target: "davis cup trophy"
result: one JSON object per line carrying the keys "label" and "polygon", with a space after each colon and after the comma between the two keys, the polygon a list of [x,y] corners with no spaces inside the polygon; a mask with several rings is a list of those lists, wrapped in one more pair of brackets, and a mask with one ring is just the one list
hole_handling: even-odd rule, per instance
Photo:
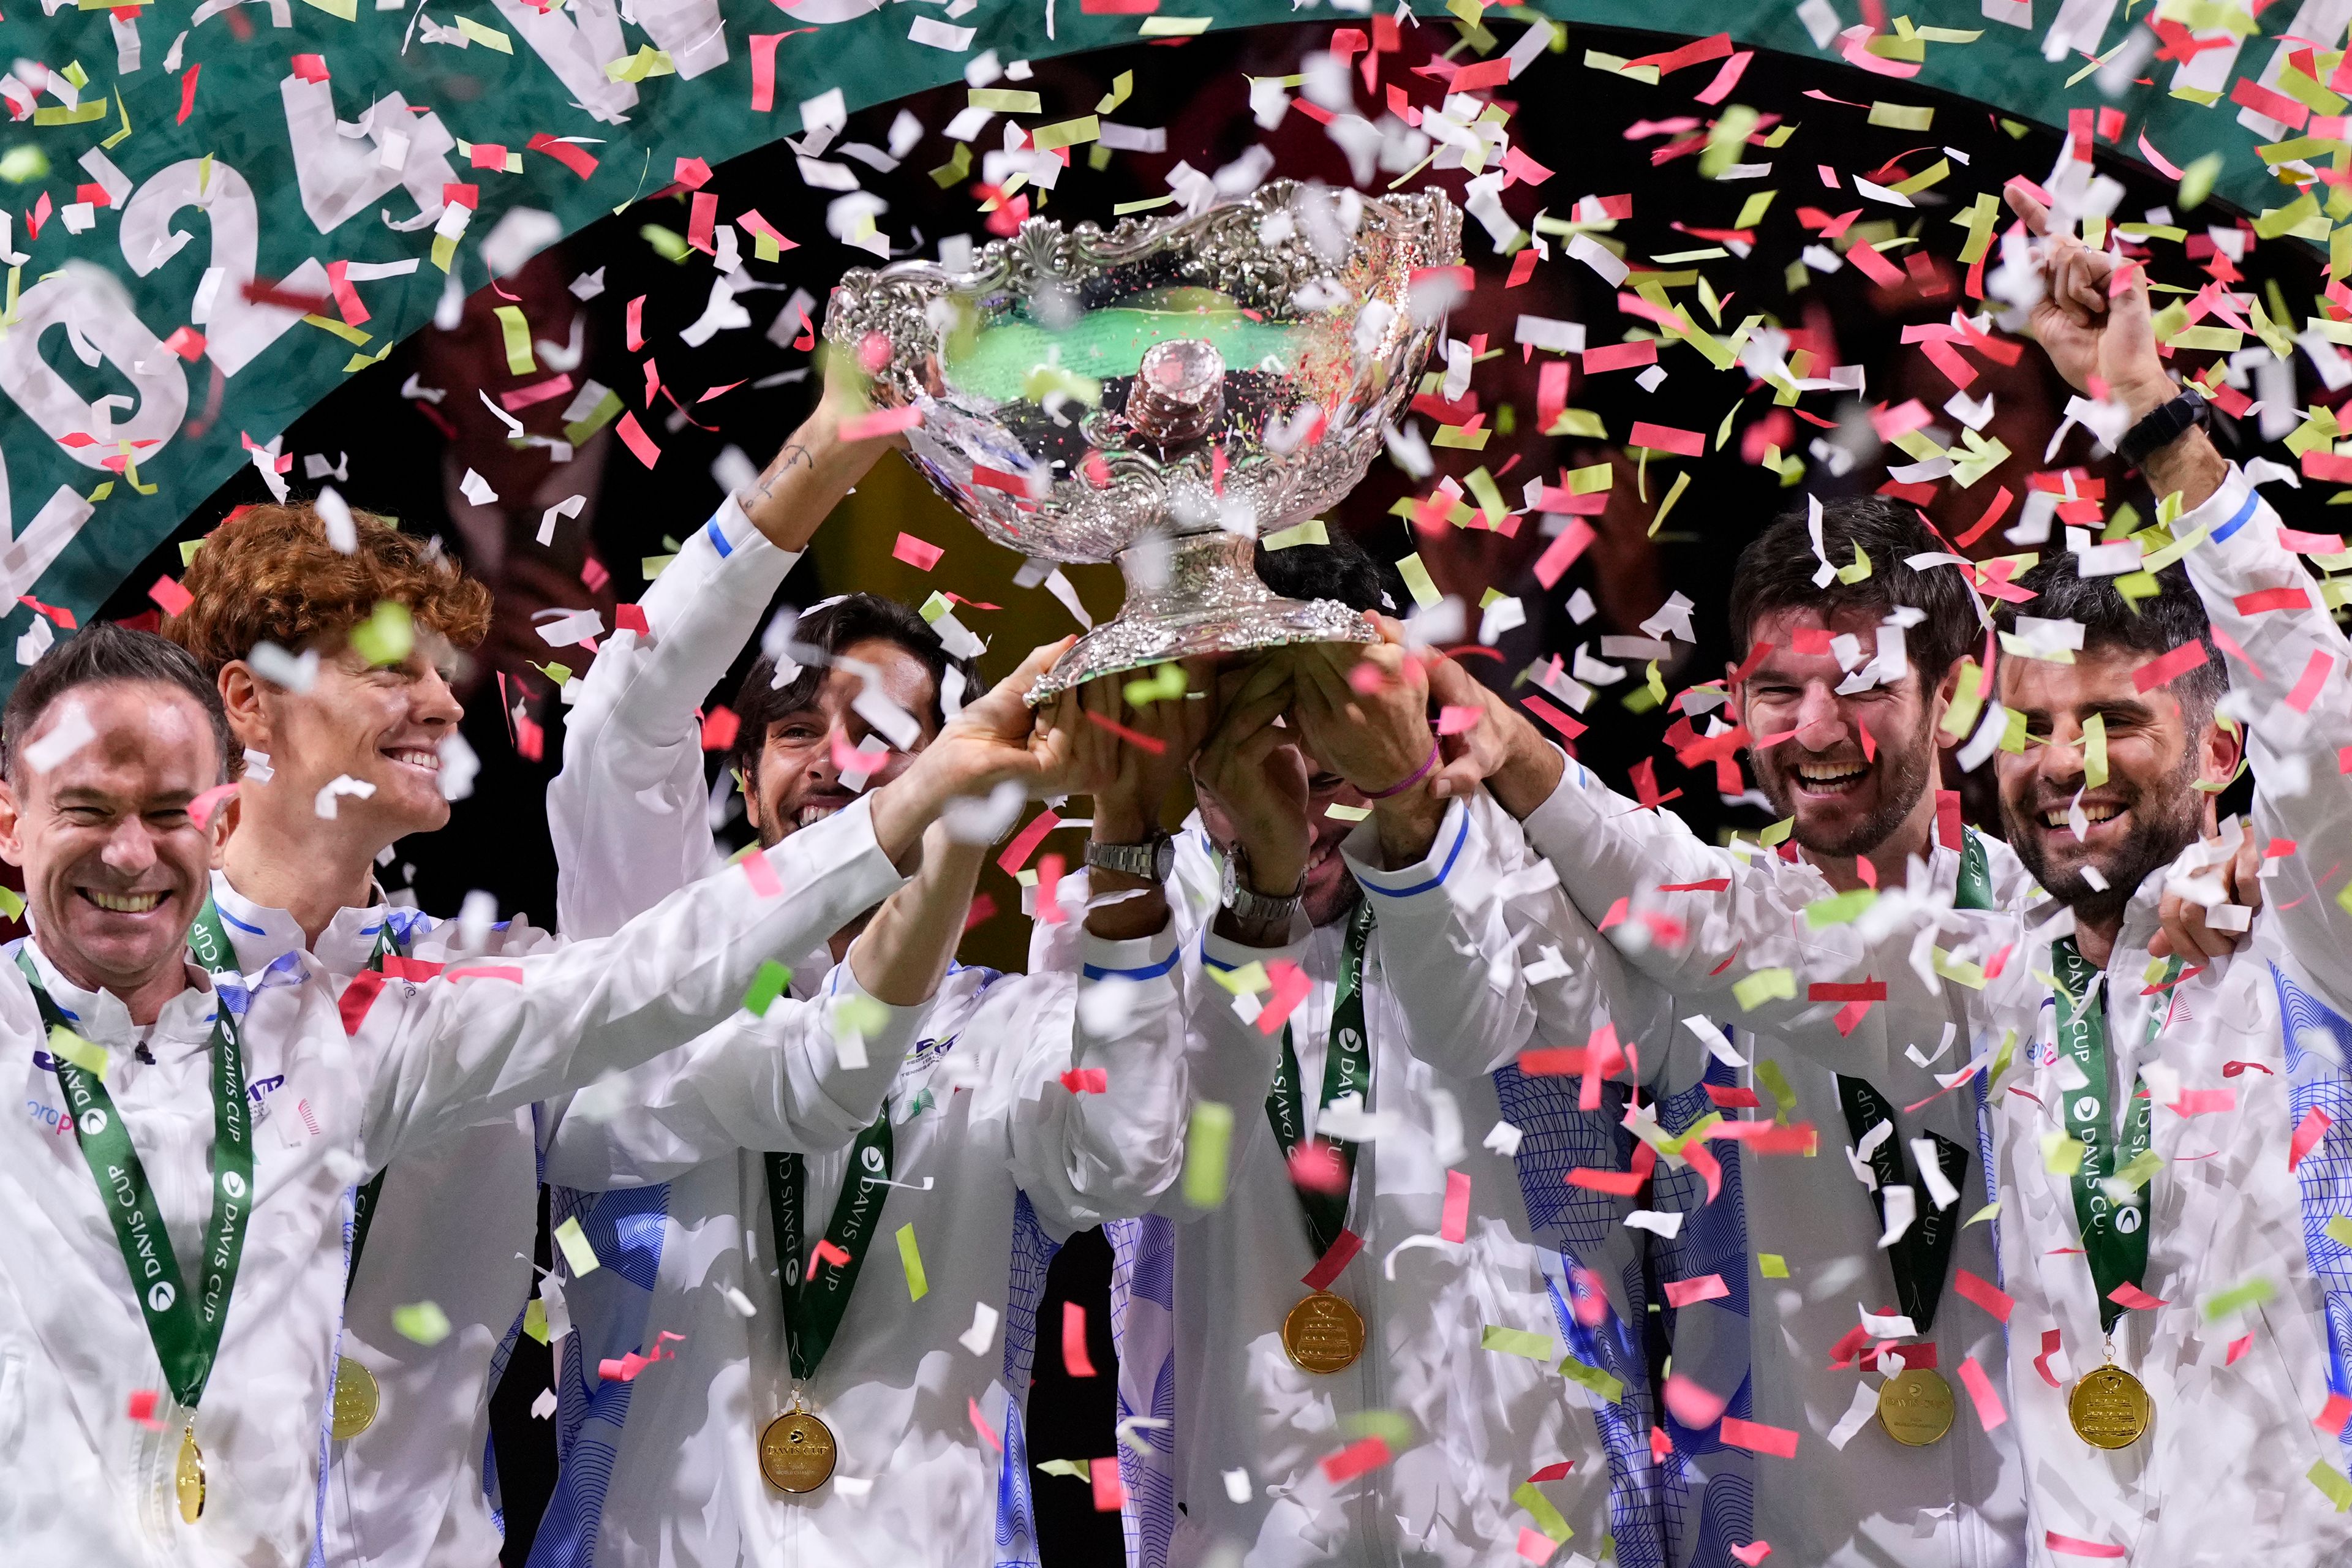
{"label": "davis cup trophy", "polygon": [[1333,505],[1363,478],[1442,328],[1459,257],[1460,213],[1441,192],[1369,197],[1284,181],[1179,221],[1125,220],[1111,231],[1029,218],[1013,237],[984,246],[963,273],[919,261],[847,272],[831,299],[824,334],[873,376],[878,401],[919,409],[921,422],[906,431],[912,458],[935,487],[989,538],[1045,563],[1119,563],[1127,591],[1120,615],[1079,640],[1032,689],[1032,702],[1096,677],[1181,658],[1315,641],[1370,641],[1364,622],[1339,603],[1286,599],[1265,589],[1253,572],[1254,542]]}

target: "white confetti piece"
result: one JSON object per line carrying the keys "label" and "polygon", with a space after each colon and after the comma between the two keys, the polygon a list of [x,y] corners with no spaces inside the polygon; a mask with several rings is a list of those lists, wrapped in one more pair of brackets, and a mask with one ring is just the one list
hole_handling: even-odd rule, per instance
{"label": "white confetti piece", "polygon": [[997,1310],[984,1302],[975,1302],[973,1321],[969,1329],[959,1337],[959,1342],[973,1356],[985,1356],[992,1344],[1000,1315]]}

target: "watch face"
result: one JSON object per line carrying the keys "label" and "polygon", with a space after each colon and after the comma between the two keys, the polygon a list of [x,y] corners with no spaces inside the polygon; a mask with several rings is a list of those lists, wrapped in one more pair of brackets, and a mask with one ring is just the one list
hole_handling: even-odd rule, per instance
{"label": "watch face", "polygon": [[1165,884],[1172,875],[1176,860],[1175,844],[1172,837],[1164,835],[1156,839],[1154,847],[1152,875],[1155,880]]}

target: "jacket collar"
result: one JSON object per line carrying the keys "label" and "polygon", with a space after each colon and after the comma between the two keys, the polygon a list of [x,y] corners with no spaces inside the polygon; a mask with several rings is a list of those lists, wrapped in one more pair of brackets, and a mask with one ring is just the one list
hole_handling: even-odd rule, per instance
{"label": "jacket collar", "polygon": [[226,932],[236,952],[239,968],[247,975],[256,974],[292,954],[306,954],[329,973],[349,974],[366,967],[386,921],[394,917],[379,886],[370,881],[374,900],[366,906],[340,908],[313,947],[307,943],[303,931],[288,911],[257,903],[236,892],[223,870],[212,872],[213,897]]}
{"label": "jacket collar", "polygon": [[[142,1030],[131,1020],[126,1005],[110,992],[86,990],[67,978],[41,951],[37,936],[28,936],[22,944],[49,996],[80,1035],[97,1044],[125,1048],[139,1038]],[[164,1005],[147,1039],[152,1054],[161,1055],[172,1047],[204,1048],[208,1046],[215,1012],[215,997],[204,973],[194,964],[184,964],[189,985]]]}

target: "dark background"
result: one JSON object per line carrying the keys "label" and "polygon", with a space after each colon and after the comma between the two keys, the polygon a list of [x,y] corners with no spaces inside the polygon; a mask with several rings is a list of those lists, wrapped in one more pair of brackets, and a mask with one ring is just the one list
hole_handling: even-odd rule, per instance
{"label": "dark background", "polygon": [[[763,335],[794,287],[819,301],[845,268],[878,263],[824,233],[825,193],[806,188],[782,142],[715,171],[722,220],[757,205],[801,247],[745,273],[776,289],[740,295],[753,322],[689,349],[675,334],[702,313],[711,278],[707,258],[664,260],[640,229],[688,229],[685,193],[659,194],[567,239],[498,285],[554,343],[582,323],[585,359],[571,374],[615,388],[663,450],[650,472],[605,432],[553,477],[542,453],[515,454],[473,392],[510,387],[487,290],[477,289],[456,331],[425,330],[318,405],[287,432],[296,494],[314,494],[303,457],[339,458],[346,499],[444,541],[497,590],[499,622],[471,672],[466,730],[484,769],[445,831],[403,844],[385,881],[446,912],[477,888],[551,926],[554,873],[542,795],[561,759],[562,708],[534,660],[583,664],[583,649],[548,650],[529,630],[532,610],[629,603],[643,592],[640,563],[702,522],[722,494],[711,467],[730,446],[762,465],[814,399],[813,377],[756,384],[810,366],[812,357]],[[1899,337],[1905,325],[1947,321],[1964,298],[1952,212],[2015,173],[2043,179],[2058,153],[2058,137],[1940,94],[1830,64],[1759,53],[1731,99],[1797,126],[1764,181],[1702,181],[1693,154],[1653,160],[1692,132],[1629,135],[1635,121],[1714,115],[1691,98],[1714,78],[1713,63],[1645,86],[1582,65],[1587,48],[1635,58],[1680,39],[1579,26],[1567,50],[1546,55],[1503,90],[1516,146],[1558,172],[1503,197],[1522,226],[1585,196],[1633,193],[1633,217],[1614,229],[1634,261],[1711,244],[1680,227],[1727,229],[1750,193],[1778,189],[1749,256],[1698,263],[1727,304],[1722,331],[1759,310],[1840,363],[1869,366],[1868,403],[1944,402],[1953,388]],[[1441,586],[1475,603],[1486,586],[1525,596],[1531,620],[1473,668],[1499,687],[1529,662],[1605,633],[1632,633],[1676,589],[1692,598],[1699,647],[1665,672],[1670,689],[1715,677],[1731,660],[1722,617],[1739,548],[1783,507],[1885,485],[1884,457],[1835,480],[1815,461],[1796,489],[1757,463],[1768,442],[1803,457],[1820,427],[1772,407],[1771,394],[1675,349],[1660,389],[1644,394],[1628,373],[1573,378],[1570,405],[1599,413],[1618,443],[1636,418],[1713,434],[1738,397],[1730,449],[1699,462],[1652,462],[1644,500],[1626,458],[1594,546],[1551,593],[1528,570],[1544,542],[1531,515],[1514,537],[1452,530],[1417,537],[1387,507],[1418,487],[1385,460],[1331,516],[1391,560],[1417,548]],[[1038,124],[1089,112],[1120,71],[1134,72],[1133,96],[1108,119],[1168,130],[1165,154],[1117,153],[1097,172],[1080,147],[1041,216],[1108,222],[1113,203],[1161,195],[1179,159],[1213,173],[1263,139],[1280,175],[1348,184],[1347,163],[1320,128],[1294,110],[1271,134],[1251,122],[1246,77],[1286,76],[1331,36],[1328,22],[1236,32],[1046,61],[1027,83],[1045,102]],[[936,586],[1004,607],[958,614],[992,645],[985,673],[1002,676],[1029,647],[1076,627],[1045,593],[1010,585],[1018,559],[983,541],[901,463],[888,458],[832,519],[782,594],[793,605],[858,587],[919,602]],[[1595,274],[1559,252],[1517,289],[1478,226],[1465,222],[1465,246],[1479,280],[1449,330],[1501,350],[1473,383],[1493,426],[1507,404],[1517,426],[1480,453],[1436,450],[1441,474],[1488,465],[1514,502],[1528,478],[1603,459],[1604,444],[1533,435],[1537,370],[1511,344],[1519,313],[1584,321],[1596,347],[1637,326]],[[1034,1458],[1100,1457],[1113,1452],[1108,1247],[1091,1232],[1066,1247],[1053,1267],[1045,1321],[1065,1298],[1087,1304],[1097,1378],[1069,1380],[1054,1355],[1040,1356],[1027,1418]],[[901,169],[860,177],[891,204],[879,224],[902,252],[934,256],[940,235],[982,231],[970,185],[1005,121],[991,121],[966,180],[943,188],[926,174],[951,151],[940,131],[966,100],[961,85],[857,114],[839,140],[883,146],[902,107],[926,128]],[[1578,752],[1614,782],[1643,756],[1702,833],[1761,826],[1764,813],[1718,797],[1711,772],[1685,773],[1658,742],[1670,714],[1623,708],[1639,671],[1595,698]],[[2067,395],[2031,350],[2011,373],[1976,357],[2012,459],[1972,489],[1941,487],[1926,506],[1948,537],[1968,527],[2003,484],[2021,499]],[[552,1437],[528,1408],[550,1380],[546,1351],[524,1341],[494,1402],[511,1563],[520,1563],[550,1483]],[[1855,207],[1918,238],[1928,261],[1892,292],[1846,268],[1790,290],[1786,272],[1811,235],[1798,210]],[[1041,1538],[1049,1563],[1113,1563],[1121,1547],[1118,1515],[1097,1515],[1082,1482],[1036,1476]],[[2242,290],[2276,280],[2297,320],[2314,310],[2320,258],[2308,245],[2249,238]],[[982,889],[999,911],[969,935],[963,958],[1016,969],[1026,946],[1016,888],[992,867]],[[1969,158],[1906,214],[1822,185],[1816,164],[1891,184],[1946,154]],[[180,572],[180,545],[268,492],[249,468],[222,489],[124,583]],[[1423,21],[1381,73],[1426,108],[1441,89],[1410,68],[1459,44],[1459,27]],[[2170,182],[2101,146],[2099,164],[2128,186],[2119,220],[2176,200]],[[1843,100],[1935,105],[1931,132],[1872,128],[1863,108],[1806,97],[1809,89]],[[2084,466],[2152,520],[2152,500],[2076,432],[2056,461]],[[533,542],[541,507],[578,489],[592,508],[545,549]],[[471,465],[514,503],[511,519],[458,504],[456,480]],[[2155,246],[2154,277],[2193,289],[2206,279],[2179,245]],[[947,548],[936,571],[924,574],[889,554],[900,530]],[[1097,618],[1118,605],[1112,568],[1070,570]],[[2271,497],[2294,526],[2335,531],[2317,499],[2279,490]],[[519,755],[508,710],[519,706],[546,734],[540,757]],[[1663,488],[1686,468],[1694,480],[1664,527],[1648,535]],[[2242,222],[2216,201],[2173,220],[2192,230]],[[1843,394],[1809,393],[1799,410],[1834,422]],[[628,349],[623,311],[642,295],[645,351]],[[605,290],[583,305],[564,286],[601,267]],[[1561,606],[1581,585],[1599,613],[1580,628]],[[685,407],[644,396],[646,359]],[[128,585],[105,612],[124,618],[152,608]],[[552,431],[561,399],[523,415],[532,430]],[[438,405],[402,393],[411,377],[447,394]],[[1459,170],[1410,181],[1462,192]],[[1997,530],[1972,550],[1979,558],[2009,551]]]}

